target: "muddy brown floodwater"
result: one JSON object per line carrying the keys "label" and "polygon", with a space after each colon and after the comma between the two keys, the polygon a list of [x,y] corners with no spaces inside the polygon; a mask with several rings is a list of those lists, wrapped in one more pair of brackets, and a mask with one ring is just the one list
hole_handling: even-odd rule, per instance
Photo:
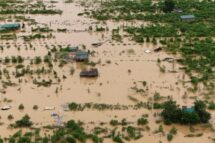
{"label": "muddy brown floodwater", "polygon": [[[53,85],[50,87],[36,87],[32,82],[30,77],[25,80],[29,81],[14,87],[8,87],[5,94],[0,94],[0,106],[11,105],[11,109],[7,111],[0,111],[0,122],[5,123],[0,126],[0,135],[4,137],[10,135],[17,130],[13,129],[7,129],[8,125],[26,114],[30,116],[36,127],[43,127],[41,126],[56,124],[55,120],[51,116],[52,112],[60,113],[63,117],[64,122],[73,119],[82,121],[86,123],[93,121],[95,125],[101,122],[108,122],[116,116],[120,120],[125,118],[129,121],[136,122],[137,118],[144,114],[148,114],[149,125],[151,130],[143,133],[143,137],[136,141],[130,141],[134,143],[147,142],[154,143],[167,142],[166,136],[152,133],[160,126],[154,122],[160,118],[153,116],[160,111],[156,110],[149,110],[145,109],[133,110],[132,109],[126,110],[103,111],[91,110],[78,111],[74,112],[70,111],[63,111],[62,105],[70,102],[85,103],[90,102],[99,103],[114,104],[131,105],[136,103],[128,98],[130,95],[140,101],[147,102],[156,92],[165,97],[171,97],[181,105],[191,106],[194,100],[188,97],[194,97],[201,98],[204,88],[195,93],[189,92],[188,88],[192,86],[188,84],[183,85],[180,81],[189,79],[187,75],[179,69],[181,67],[177,63],[163,62],[160,64],[166,67],[166,73],[161,72],[156,59],[163,59],[167,57],[178,58],[163,51],[156,53],[152,50],[160,45],[144,44],[138,44],[125,38],[123,42],[116,42],[111,40],[111,29],[124,25],[134,24],[134,22],[120,22],[108,21],[104,25],[110,29],[108,32],[91,32],[87,31],[90,26],[95,26],[96,20],[84,17],[77,16],[78,13],[83,12],[84,8],[76,3],[69,3],[65,4],[62,0],[57,3],[54,3],[57,9],[63,10],[62,15],[25,15],[28,17],[35,20],[39,23],[49,26],[56,31],[52,33],[56,38],[40,40],[33,40],[31,43],[37,50],[25,50],[25,42],[21,39],[6,41],[0,41],[0,45],[11,45],[10,49],[5,49],[1,54],[1,58],[14,55],[21,55],[24,57],[45,56],[48,50],[45,45],[61,45],[65,46],[70,45],[74,46],[84,44],[90,50],[95,52],[94,56],[89,58],[93,61],[102,61],[99,65],[95,66],[99,69],[99,77],[96,79],[79,79],[80,65],[75,63],[70,63],[62,68],[55,67],[59,74],[68,76],[67,78],[58,85]],[[172,142],[177,143],[209,143],[213,141],[209,137],[214,137],[215,133],[200,126],[194,126],[200,130],[197,131],[204,134],[200,137],[183,137],[189,133],[189,127],[185,126],[173,125],[178,129],[178,133]],[[145,95],[139,94],[132,90],[134,83],[140,81],[146,81],[149,89]],[[92,47],[91,44],[100,41],[108,41],[96,48]],[[43,111],[44,106],[51,106],[56,108],[52,111]],[[68,71],[71,67],[75,67],[75,73],[71,76]],[[29,28],[24,32],[17,33],[20,35],[31,34]],[[57,32],[57,28],[66,28],[69,32]],[[17,109],[20,104],[24,104],[25,108],[22,112]],[[172,126],[164,126],[165,132],[169,132]],[[14,116],[14,120],[10,121],[6,118],[11,114]],[[57,94],[55,92],[56,88],[62,86],[62,90]],[[11,103],[2,102],[4,98],[11,99]],[[35,111],[32,109],[33,105],[38,105],[39,109]],[[14,45],[19,45],[21,48],[19,52]],[[215,118],[215,114],[213,111],[211,122]],[[113,142],[110,140],[104,140],[105,143]],[[146,53],[145,50],[151,50],[151,53]],[[189,94],[187,98],[183,98],[185,94]],[[132,53],[127,51],[133,49]],[[142,24],[140,21],[135,24]]]}

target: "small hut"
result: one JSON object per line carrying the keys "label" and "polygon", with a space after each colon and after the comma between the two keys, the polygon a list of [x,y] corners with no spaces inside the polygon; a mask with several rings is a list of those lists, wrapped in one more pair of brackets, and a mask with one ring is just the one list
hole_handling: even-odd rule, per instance
{"label": "small hut", "polygon": [[10,23],[8,24],[4,24],[0,25],[0,30],[17,30],[21,28],[21,25],[18,23]]}
{"label": "small hut", "polygon": [[75,46],[73,47],[69,46],[68,48],[68,52],[77,52],[79,48],[77,47],[79,46]]}
{"label": "small hut", "polygon": [[77,51],[75,54],[74,60],[79,61],[88,61],[89,57],[89,56],[88,52],[82,51]]}
{"label": "small hut", "polygon": [[98,77],[98,70],[96,68],[92,68],[94,69],[86,70],[81,71],[80,76],[81,77]]}
{"label": "small hut", "polygon": [[195,16],[193,15],[183,15],[179,17],[182,19],[180,20],[187,21],[194,21],[195,20]]}

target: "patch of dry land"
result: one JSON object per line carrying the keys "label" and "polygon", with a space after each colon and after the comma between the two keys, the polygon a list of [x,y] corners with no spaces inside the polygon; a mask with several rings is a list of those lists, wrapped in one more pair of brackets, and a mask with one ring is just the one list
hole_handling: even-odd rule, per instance
{"label": "patch of dry land", "polygon": [[122,143],[164,143],[168,142],[181,143],[215,143],[215,114],[214,89],[215,43],[214,39],[215,33],[215,1],[179,0],[152,1],[148,0],[64,0],[0,0],[0,116],[0,143],[6,142],[11,143],[89,143],[109,143],[113,142]]}

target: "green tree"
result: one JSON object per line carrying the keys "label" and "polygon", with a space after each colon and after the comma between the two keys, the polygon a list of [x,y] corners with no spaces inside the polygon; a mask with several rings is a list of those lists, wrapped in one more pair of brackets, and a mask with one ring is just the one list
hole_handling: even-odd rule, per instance
{"label": "green tree", "polygon": [[19,127],[28,127],[32,126],[33,123],[30,121],[30,117],[27,115],[26,115],[22,117],[22,119],[16,121],[16,126]]}
{"label": "green tree", "polygon": [[3,140],[0,136],[0,143],[3,143]]}
{"label": "green tree", "polygon": [[177,103],[171,100],[170,100],[164,103],[164,109],[161,114],[163,116],[164,120],[165,123],[168,124],[175,123],[179,123],[181,118],[181,113],[182,115],[181,109],[175,104]]}
{"label": "green tree", "polygon": [[183,111],[182,114],[180,123],[181,122],[183,124],[196,124],[200,122],[200,118],[196,111],[190,112]]}
{"label": "green tree", "polygon": [[175,9],[175,4],[173,0],[165,0],[163,10],[165,12],[169,12],[173,11],[174,7]]}
{"label": "green tree", "polygon": [[49,141],[49,139],[46,135],[44,138],[43,136],[42,143],[48,143]]}
{"label": "green tree", "polygon": [[211,117],[211,114],[210,113],[206,111],[206,105],[203,101],[197,100],[196,100],[194,104],[195,111],[197,112],[200,118],[200,121],[203,123],[207,123]]}

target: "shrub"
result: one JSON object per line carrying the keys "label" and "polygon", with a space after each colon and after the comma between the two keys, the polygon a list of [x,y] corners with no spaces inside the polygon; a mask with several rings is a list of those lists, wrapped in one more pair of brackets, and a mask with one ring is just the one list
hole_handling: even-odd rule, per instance
{"label": "shrub", "polygon": [[213,110],[215,110],[215,103],[214,102],[210,102],[208,106],[208,109]]}
{"label": "shrub", "polygon": [[170,134],[176,135],[177,134],[177,130],[174,126],[172,129],[171,127]]}
{"label": "shrub", "polygon": [[68,106],[70,110],[77,110],[78,106],[78,104],[74,102],[73,102],[68,105]]}
{"label": "shrub", "polygon": [[146,125],[148,122],[148,120],[143,117],[142,117],[138,119],[137,122],[138,125]]}
{"label": "shrub", "polygon": [[27,115],[23,116],[19,121],[18,119],[15,123],[16,128],[17,127],[30,127],[34,124],[30,121],[30,117]]}
{"label": "shrub", "polygon": [[14,119],[13,115],[9,114],[11,115],[8,115],[8,119],[10,120]]}
{"label": "shrub", "polygon": [[24,110],[24,105],[22,104],[20,104],[18,108],[20,109],[18,110]]}
{"label": "shrub", "polygon": [[33,107],[34,110],[37,110],[38,108],[37,104],[36,106],[35,104]]}
{"label": "shrub", "polygon": [[115,126],[117,126],[119,124],[118,120],[111,120],[110,123],[110,125]]}
{"label": "shrub", "polygon": [[173,135],[171,134],[167,134],[167,140],[170,141],[173,139]]}

